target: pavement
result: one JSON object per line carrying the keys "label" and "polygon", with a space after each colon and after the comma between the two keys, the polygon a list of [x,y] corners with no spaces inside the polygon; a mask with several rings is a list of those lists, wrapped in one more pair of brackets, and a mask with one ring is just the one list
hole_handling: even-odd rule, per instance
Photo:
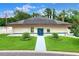
{"label": "pavement", "polygon": [[46,51],[46,46],[44,36],[37,36],[37,40],[35,48],[35,51],[39,52],[43,52]]}
{"label": "pavement", "polygon": [[79,53],[75,53],[67,52],[62,52],[52,51],[40,52],[33,51],[21,50],[11,50],[7,51],[0,51],[0,56],[79,56]]}

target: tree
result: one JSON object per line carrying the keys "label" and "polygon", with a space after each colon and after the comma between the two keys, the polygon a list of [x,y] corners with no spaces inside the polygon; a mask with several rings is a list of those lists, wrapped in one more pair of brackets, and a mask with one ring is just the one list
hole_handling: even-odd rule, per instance
{"label": "tree", "polygon": [[65,10],[65,15],[66,15],[64,19],[65,22],[73,23],[74,22],[78,22],[79,24],[78,18],[79,20],[79,12],[76,10],[70,9],[66,11]]}
{"label": "tree", "polygon": [[31,15],[22,11],[17,10],[13,13],[15,14],[14,18],[15,16],[16,20],[21,20],[26,19],[31,17]]}
{"label": "tree", "polygon": [[72,23],[73,22],[73,18],[72,9],[67,10],[65,12],[65,16],[66,14],[64,21],[67,22]]}
{"label": "tree", "polygon": [[7,23],[9,23],[17,21],[16,18],[12,17],[8,18],[7,19]]}
{"label": "tree", "polygon": [[72,10],[72,12],[74,15],[78,15],[79,13],[79,11],[77,10]]}
{"label": "tree", "polygon": [[46,8],[44,12],[45,16],[48,16],[46,17],[51,18],[52,14],[52,10],[50,8]]}
{"label": "tree", "polygon": [[66,13],[64,9],[59,15],[59,17],[64,23]]}
{"label": "tree", "polygon": [[71,31],[75,36],[79,37],[79,24],[72,24]]}
{"label": "tree", "polygon": [[56,19],[56,12],[54,8],[53,11],[53,19]]}
{"label": "tree", "polygon": [[72,13],[73,14],[71,20],[72,18],[71,22],[72,20],[72,27],[70,29],[71,31],[74,35],[79,37],[79,12],[77,10],[73,10]]}
{"label": "tree", "polygon": [[0,26],[5,26],[6,25],[5,22],[5,18],[0,18]]}
{"label": "tree", "polygon": [[32,17],[36,17],[41,15],[37,13],[35,13],[33,12]]}
{"label": "tree", "polygon": [[79,24],[79,15],[74,15],[73,18],[73,22],[71,23],[75,23]]}

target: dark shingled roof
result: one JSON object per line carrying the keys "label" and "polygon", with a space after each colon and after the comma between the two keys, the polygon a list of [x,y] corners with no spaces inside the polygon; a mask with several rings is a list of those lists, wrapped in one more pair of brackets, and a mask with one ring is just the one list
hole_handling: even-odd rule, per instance
{"label": "dark shingled roof", "polygon": [[53,19],[46,18],[42,17],[35,17],[27,19],[26,19],[14,22],[8,24],[68,24],[70,23],[60,21]]}

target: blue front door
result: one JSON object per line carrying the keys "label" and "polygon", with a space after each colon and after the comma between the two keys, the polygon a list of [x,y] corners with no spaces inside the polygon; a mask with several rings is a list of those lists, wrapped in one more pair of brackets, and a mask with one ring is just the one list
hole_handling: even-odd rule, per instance
{"label": "blue front door", "polygon": [[38,35],[42,36],[43,34],[43,28],[38,28]]}

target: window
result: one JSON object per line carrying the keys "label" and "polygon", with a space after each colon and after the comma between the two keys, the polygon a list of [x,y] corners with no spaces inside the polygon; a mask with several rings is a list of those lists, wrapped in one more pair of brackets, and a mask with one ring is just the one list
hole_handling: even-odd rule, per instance
{"label": "window", "polygon": [[34,27],[31,27],[31,33],[35,32],[34,31]]}
{"label": "window", "polygon": [[47,29],[48,34],[50,31],[50,29]]}

